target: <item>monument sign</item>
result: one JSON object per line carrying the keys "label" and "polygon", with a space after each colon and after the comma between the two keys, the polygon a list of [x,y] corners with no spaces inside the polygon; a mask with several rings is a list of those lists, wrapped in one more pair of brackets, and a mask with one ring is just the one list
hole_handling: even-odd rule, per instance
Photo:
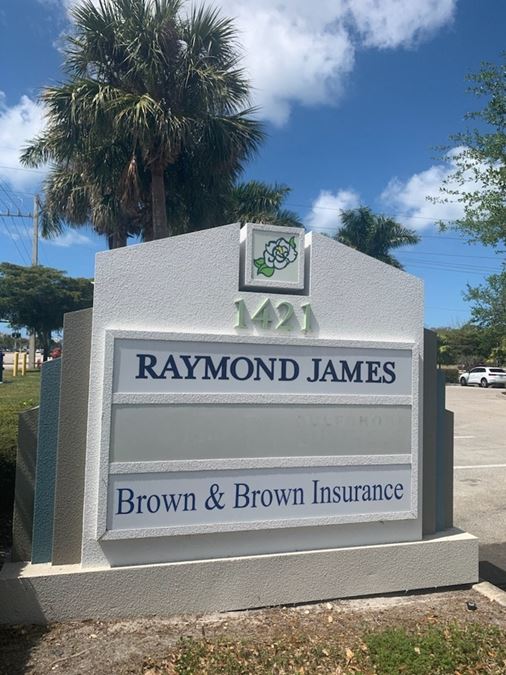
{"label": "monument sign", "polygon": [[[451,512],[436,503],[435,466],[422,430],[446,422],[424,416],[423,401],[429,378],[424,386],[423,288],[420,280],[320,235],[308,234],[298,228],[237,224],[98,254],[90,349],[88,403],[81,455],[78,438],[72,442],[76,462],[73,474],[57,469],[71,459],[62,426],[65,420],[82,418],[82,406],[70,413],[63,386],[72,361],[72,319],[66,327],[55,492],[51,559],[28,568],[33,585],[56,590],[73,572],[82,594],[68,605],[44,610],[44,617],[114,615],[228,609],[469,582],[476,577],[476,540],[463,532],[436,533],[435,517],[429,526],[429,506],[443,515],[443,530],[451,525]],[[95,583],[115,607],[97,610],[90,589]],[[11,569],[9,592],[16,596],[18,579]],[[439,471],[439,477],[450,486],[450,470]],[[35,523],[42,521],[35,497]],[[126,600],[125,582],[133,595]]]}

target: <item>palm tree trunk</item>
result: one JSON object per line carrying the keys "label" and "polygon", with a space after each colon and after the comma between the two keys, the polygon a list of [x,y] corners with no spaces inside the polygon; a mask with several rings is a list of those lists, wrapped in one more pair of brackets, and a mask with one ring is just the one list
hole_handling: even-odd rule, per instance
{"label": "palm tree trunk", "polygon": [[115,249],[127,246],[127,230],[125,224],[120,221],[117,224],[116,229],[107,237],[109,249]]}
{"label": "palm tree trunk", "polygon": [[153,239],[160,239],[169,236],[167,218],[165,197],[164,170],[163,162],[155,162],[151,168],[151,184],[152,208],[153,230]]}

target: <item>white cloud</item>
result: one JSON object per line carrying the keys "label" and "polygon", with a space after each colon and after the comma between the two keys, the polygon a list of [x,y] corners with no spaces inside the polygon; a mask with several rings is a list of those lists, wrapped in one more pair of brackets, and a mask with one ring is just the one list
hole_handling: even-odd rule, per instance
{"label": "white cloud", "polygon": [[22,96],[19,102],[10,107],[6,103],[5,93],[0,90],[0,178],[6,180],[13,189],[28,189],[41,180],[42,172],[28,171],[21,166],[19,159],[20,153],[25,144],[41,131],[44,121],[43,109],[39,104],[27,96]]}
{"label": "white cloud", "polygon": [[94,243],[90,238],[72,229],[69,229],[62,235],[56,238],[46,239],[45,243],[60,247],[67,248],[73,246],[86,246],[95,248]]}
{"label": "white cloud", "polygon": [[341,211],[356,208],[360,205],[360,199],[358,193],[351,189],[346,190],[342,189],[334,193],[323,189],[312,205],[312,210],[306,218],[305,223],[306,227],[311,230],[321,231],[330,235],[334,234],[341,225]]}
{"label": "white cloud", "polygon": [[394,210],[398,219],[405,225],[418,230],[430,227],[439,220],[449,221],[461,218],[464,212],[462,203],[456,200],[445,203],[434,203],[430,198],[439,198],[443,196],[440,189],[444,181],[448,181],[448,189],[458,188],[466,192],[473,192],[480,187],[470,169],[468,173],[468,179],[463,186],[458,186],[451,181],[451,176],[457,168],[454,158],[456,154],[464,150],[464,148],[455,148],[449,153],[447,162],[431,166],[430,168],[415,174],[405,181],[394,178],[390,181],[381,196],[382,201],[390,208]]}
{"label": "white cloud", "polygon": [[279,125],[286,123],[293,103],[307,105],[336,103],[339,99],[346,77],[353,70],[355,50],[360,47],[391,48],[411,45],[428,36],[452,20],[457,0],[338,0],[295,0],[274,2],[270,0],[217,0],[225,14],[236,18],[244,47],[245,65],[255,88],[255,102],[262,107],[262,116]]}
{"label": "white cloud", "polygon": [[[346,78],[353,69],[356,50],[362,48],[388,48],[411,47],[451,22],[455,13],[457,0],[215,0],[215,5],[222,9],[224,15],[235,18],[244,52],[244,65],[254,87],[253,103],[261,107],[260,116],[278,125],[286,123],[294,104],[311,105],[338,103]],[[59,0],[66,9],[76,4],[77,0]]]}
{"label": "white cloud", "polygon": [[348,0],[347,4],[363,43],[366,47],[389,48],[395,48],[401,46],[410,47],[429,37],[440,28],[453,20],[457,0]]}

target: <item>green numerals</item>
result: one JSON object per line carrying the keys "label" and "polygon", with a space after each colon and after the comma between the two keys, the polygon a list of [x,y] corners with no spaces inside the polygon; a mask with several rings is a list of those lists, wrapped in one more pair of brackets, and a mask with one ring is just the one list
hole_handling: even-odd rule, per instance
{"label": "green numerals", "polygon": [[236,313],[236,322],[234,326],[237,329],[242,329],[247,327],[245,321],[245,315],[246,307],[244,301],[241,299],[235,301]]}
{"label": "green numerals", "polygon": [[276,307],[276,308],[282,318],[280,320],[275,327],[275,330],[291,331],[292,329],[289,323],[294,314],[294,308],[290,303],[286,302],[280,302]]}
{"label": "green numerals", "polygon": [[251,320],[260,323],[261,327],[265,329],[269,327],[272,322],[271,315],[271,304],[269,299],[266,299],[258,308],[255,313],[251,316]]}
{"label": "green numerals", "polygon": [[300,306],[301,316],[291,303],[287,301],[280,301],[274,307],[269,298],[265,298],[250,316],[248,312],[245,301],[242,299],[235,300],[235,322],[234,327],[237,329],[245,329],[249,328],[248,321],[256,323],[264,330],[271,329],[277,331],[283,331],[287,332],[292,331],[297,328],[304,333],[309,333],[312,329],[312,313],[310,304],[306,303]]}
{"label": "green numerals", "polygon": [[301,305],[301,307],[303,314],[302,331],[305,333],[310,332],[312,328],[312,321],[311,323],[312,316],[311,305],[308,303]]}

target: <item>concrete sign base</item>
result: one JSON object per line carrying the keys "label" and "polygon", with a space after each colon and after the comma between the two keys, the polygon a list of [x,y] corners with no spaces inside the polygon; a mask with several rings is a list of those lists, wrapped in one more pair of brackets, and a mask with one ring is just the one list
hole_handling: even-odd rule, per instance
{"label": "concrete sign base", "polygon": [[0,623],[41,623],[77,619],[111,619],[152,615],[167,616],[179,614],[237,610],[358,596],[472,584],[478,580],[478,541],[474,536],[454,529],[414,542],[379,545],[189,562],[109,568],[84,568],[79,565],[66,565],[7,563],[0,573]]}

